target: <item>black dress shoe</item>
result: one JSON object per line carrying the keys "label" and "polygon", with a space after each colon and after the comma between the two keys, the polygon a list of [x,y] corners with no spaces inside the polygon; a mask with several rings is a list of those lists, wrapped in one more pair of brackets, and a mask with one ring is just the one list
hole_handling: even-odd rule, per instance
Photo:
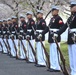
{"label": "black dress shoe", "polygon": [[24,60],[26,59],[18,58],[18,60]]}
{"label": "black dress shoe", "polygon": [[7,56],[13,56],[9,53],[7,53]]}
{"label": "black dress shoe", "polygon": [[8,54],[6,53],[2,52],[4,53],[2,54]]}
{"label": "black dress shoe", "polygon": [[45,67],[47,66],[43,65],[35,64],[36,67]]}
{"label": "black dress shoe", "polygon": [[10,58],[16,58],[16,56],[12,56],[11,54]]}
{"label": "black dress shoe", "polygon": [[26,61],[26,63],[33,63],[35,62]]}
{"label": "black dress shoe", "polygon": [[56,70],[51,68],[46,71],[55,72],[62,72],[60,70]]}

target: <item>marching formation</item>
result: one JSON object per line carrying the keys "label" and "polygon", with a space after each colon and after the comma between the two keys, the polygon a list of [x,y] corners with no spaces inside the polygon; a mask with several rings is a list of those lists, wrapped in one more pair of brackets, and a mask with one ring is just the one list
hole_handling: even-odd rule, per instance
{"label": "marching formation", "polygon": [[[71,7],[70,5],[71,10],[71,14],[66,23],[64,25],[63,19],[58,15],[59,11],[59,8],[57,6],[53,6],[51,12],[52,12],[52,16],[53,16],[50,20],[49,24],[47,27],[45,19],[43,19],[43,12],[42,10],[38,10],[37,13],[37,21],[36,23],[33,19],[33,13],[30,11],[29,10],[26,14],[27,18],[28,21],[26,23],[25,16],[21,15],[20,18],[20,27],[18,24],[17,17],[13,16],[11,17],[13,18],[8,18],[8,20],[0,20],[0,52],[7,54],[11,57],[13,57],[17,59],[26,60],[27,63],[35,63],[35,66],[38,67],[46,67],[46,66],[48,67],[47,71],[54,72],[60,72],[62,71],[64,75],[69,75],[69,74],[66,68],[65,61],[64,57],[60,49],[61,34],[68,28],[68,46],[69,58],[71,71],[71,75],[76,75],[76,62],[75,58],[76,50],[75,51],[76,45],[76,21],[75,23],[76,19],[76,2],[71,2]],[[50,45],[50,52],[49,55],[45,47],[45,35],[48,31],[49,32],[48,35],[48,41]],[[61,62],[62,60],[62,64],[61,66]]]}

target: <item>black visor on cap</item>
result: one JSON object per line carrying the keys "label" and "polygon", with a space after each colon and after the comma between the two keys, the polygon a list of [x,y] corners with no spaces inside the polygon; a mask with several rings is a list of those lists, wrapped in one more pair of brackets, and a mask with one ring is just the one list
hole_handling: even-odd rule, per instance
{"label": "black visor on cap", "polygon": [[76,6],[76,4],[74,4],[70,5],[71,8],[75,6]]}
{"label": "black visor on cap", "polygon": [[26,15],[30,15],[28,12]]}
{"label": "black visor on cap", "polygon": [[38,14],[42,14],[44,13],[38,12],[36,13]]}
{"label": "black visor on cap", "polygon": [[7,21],[11,21],[11,19],[10,19]]}
{"label": "black visor on cap", "polygon": [[38,11],[37,14],[40,14]]}
{"label": "black visor on cap", "polygon": [[14,19],[18,19],[16,18],[11,18]]}
{"label": "black visor on cap", "polygon": [[33,15],[29,13],[28,13],[25,15]]}
{"label": "black visor on cap", "polygon": [[59,10],[54,8],[53,7],[52,11],[57,10]]}
{"label": "black visor on cap", "polygon": [[8,22],[5,20],[3,20],[3,22]]}
{"label": "black visor on cap", "polygon": [[20,19],[22,18],[26,18],[22,16],[21,15]]}

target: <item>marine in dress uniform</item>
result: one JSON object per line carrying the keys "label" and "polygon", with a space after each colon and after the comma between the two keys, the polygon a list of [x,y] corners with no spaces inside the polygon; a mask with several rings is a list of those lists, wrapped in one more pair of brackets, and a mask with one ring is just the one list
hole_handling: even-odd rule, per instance
{"label": "marine in dress uniform", "polygon": [[[11,36],[10,38],[11,33],[12,23],[12,19],[10,18],[7,19],[8,28],[7,32],[8,38],[8,42],[10,49],[9,47],[10,52],[12,47],[10,46],[13,45],[9,42],[11,42]],[[11,55],[12,57],[12,54]]]}
{"label": "marine in dress uniform", "polygon": [[[17,18],[18,17],[12,16],[12,24],[11,33],[14,37],[14,41],[17,49],[18,51],[18,37],[17,33],[19,29],[18,27]],[[12,41],[12,38],[11,41],[11,53],[13,57],[16,57],[16,51],[14,47],[14,45]]]}
{"label": "marine in dress uniform", "polygon": [[[51,66],[50,64],[50,69],[48,69],[48,71],[53,72],[60,72],[61,69],[60,68],[59,61],[60,63],[59,57],[60,59],[59,54],[59,52],[58,54],[56,43],[54,41],[53,37],[55,32],[59,31],[59,30],[64,24],[62,19],[58,14],[59,10],[58,6],[53,6],[52,9],[52,16],[53,16],[50,21],[49,26],[41,33],[44,34],[47,32],[49,32],[48,39],[49,44],[50,42],[50,62]],[[60,44],[61,37],[59,35],[57,39],[59,46]]]}
{"label": "marine in dress uniform", "polygon": [[[7,20],[3,20],[3,25],[2,29],[3,39],[2,41],[4,41],[2,45],[3,45],[3,53],[8,53],[7,47],[6,46],[7,44],[6,39],[7,31],[8,25],[7,24]],[[5,43],[4,44],[4,42],[5,42]],[[5,44],[6,44],[6,45],[5,45]]]}
{"label": "marine in dress uniform", "polygon": [[[46,59],[43,47],[42,46],[38,37],[40,36],[37,37],[36,35],[37,39],[36,37],[36,46],[37,58],[37,62],[36,66],[39,67],[45,67],[46,65]],[[46,23],[44,19],[43,18],[43,11],[42,10],[38,10],[37,13],[37,17],[38,21],[37,21],[36,25],[35,29],[36,27],[36,33],[40,35],[40,33],[42,33],[43,29],[44,31],[46,27]],[[44,34],[43,36],[42,34],[42,36],[42,41],[44,45],[45,38]]]}
{"label": "marine in dress uniform", "polygon": [[[23,15],[20,16],[20,20],[21,24],[20,22],[19,32],[22,37],[22,39],[21,39],[26,49],[27,49],[27,42],[25,38],[25,37],[27,30],[27,24],[25,20],[25,16]],[[26,59],[26,56],[22,45],[20,41],[20,59]]]}
{"label": "marine in dress uniform", "polygon": [[[27,34],[26,38],[29,38],[31,44],[34,49],[35,49],[35,45],[34,32],[32,28],[33,27],[35,26],[35,22],[32,17],[33,13],[30,11],[29,11],[26,13],[28,21],[27,24]],[[29,44],[29,42],[27,48],[28,60],[30,62],[35,62],[35,59],[31,48]]]}
{"label": "marine in dress uniform", "polygon": [[[57,33],[58,35],[62,34],[68,27],[68,39],[67,44],[68,42],[68,48],[69,58],[71,71],[71,75],[76,75],[76,38],[75,40],[76,34],[76,1],[72,1],[71,4],[70,8],[71,6],[71,14],[67,21],[67,22]],[[56,34],[55,36],[57,36]]]}

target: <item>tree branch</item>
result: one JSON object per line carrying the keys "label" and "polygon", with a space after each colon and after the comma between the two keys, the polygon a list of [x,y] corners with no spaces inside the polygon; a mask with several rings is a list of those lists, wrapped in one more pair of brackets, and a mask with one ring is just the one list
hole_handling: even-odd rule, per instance
{"label": "tree branch", "polygon": [[30,3],[33,8],[35,8],[35,7],[31,1],[32,0],[29,0]]}
{"label": "tree branch", "polygon": [[9,4],[5,2],[4,4],[8,6],[14,11],[15,11],[14,7],[13,7]]}
{"label": "tree branch", "polygon": [[43,7],[44,3],[45,5],[45,0],[44,2],[43,0],[42,5],[40,8],[41,11]]}

